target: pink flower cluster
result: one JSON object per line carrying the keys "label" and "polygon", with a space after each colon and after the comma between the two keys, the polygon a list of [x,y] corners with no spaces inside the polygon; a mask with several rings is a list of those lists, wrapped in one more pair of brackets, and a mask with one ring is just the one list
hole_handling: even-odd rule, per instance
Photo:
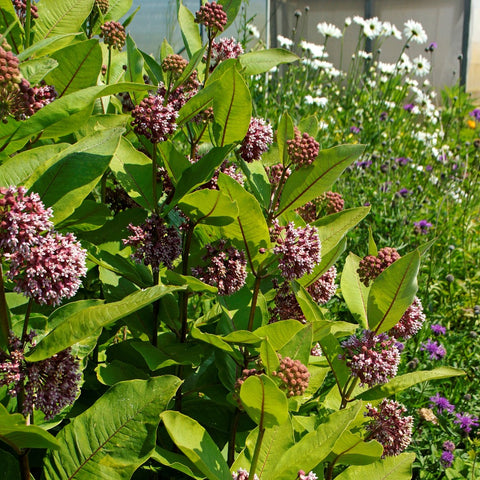
{"label": "pink flower cluster", "polygon": [[162,264],[169,269],[173,269],[173,262],[181,253],[181,238],[176,228],[172,226],[167,226],[164,219],[156,214],[152,214],[141,226],[135,226],[131,224],[126,228],[134,234],[123,240],[124,245],[133,247],[134,253],[130,256],[136,261],[151,266],[153,271],[158,271]]}
{"label": "pink flower cluster", "polygon": [[261,158],[262,154],[268,151],[269,147],[273,142],[273,134],[272,127],[266,123],[264,119],[252,117],[249,127],[240,149],[240,155],[243,160],[247,162],[251,162],[254,160],[258,160]]}
{"label": "pink flower cluster", "polygon": [[372,331],[364,330],[359,338],[354,334],[340,344],[345,352],[338,357],[346,362],[346,364],[350,369],[352,376],[357,377],[360,381],[361,386],[367,385],[371,387],[377,384],[383,384],[396,375],[400,359],[400,352],[397,346],[396,340],[384,333],[377,335]]}
{"label": "pink flower cluster", "polygon": [[308,273],[312,273],[313,269],[321,261],[321,245],[317,228],[309,225],[302,227],[295,228],[293,221],[285,227],[280,226],[276,220],[271,231],[272,240],[277,242],[274,248],[274,253],[281,256],[279,260],[279,268],[284,278],[291,280],[299,278]]}
{"label": "pink flower cluster", "polygon": [[308,387],[310,374],[306,366],[302,364],[299,360],[294,360],[289,357],[282,357],[279,355],[280,364],[277,370],[271,373],[282,381],[280,388],[286,391],[287,397],[297,396],[301,396]]}
{"label": "pink flower cluster", "polygon": [[222,38],[217,41],[215,39],[212,43],[210,71],[213,71],[219,63],[228,59],[235,59],[244,53],[243,47],[240,43],[236,42],[234,38]]}
{"label": "pink flower cluster", "polygon": [[14,282],[14,291],[21,293],[41,304],[54,305],[60,304],[63,298],[69,298],[75,295],[81,283],[80,278],[86,274],[86,252],[77,241],[73,234],[63,235],[53,230],[53,225],[50,219],[52,212],[50,208],[46,209],[37,194],[26,195],[27,190],[23,187],[0,188],[0,248],[10,265],[6,276]]}
{"label": "pink flower cluster", "polygon": [[[13,5],[15,9],[16,13],[19,18],[20,22],[21,22],[23,26],[25,24],[26,16],[26,0],[12,0]],[[38,17],[38,7],[37,7],[32,0],[30,9],[31,11],[31,18],[33,19],[37,19]]]}
{"label": "pink flower cluster", "polygon": [[227,247],[227,242],[224,240],[219,240],[216,245],[210,244],[206,245],[207,254],[201,258],[206,264],[206,266],[200,266],[192,268],[192,272],[197,278],[210,285],[218,287],[218,295],[230,295],[242,288],[245,283],[247,274],[246,269],[246,260],[244,252],[237,249],[231,246]]}
{"label": "pink flower cluster", "polygon": [[202,24],[213,32],[222,32],[227,22],[227,15],[222,5],[215,2],[208,2],[201,6],[199,10],[196,14],[195,22]]}
{"label": "pink flower cluster", "polygon": [[306,133],[301,133],[295,126],[294,131],[294,138],[287,141],[288,154],[291,162],[298,167],[307,166],[313,162],[319,153],[319,144],[313,137]]}
{"label": "pink flower cluster", "polygon": [[32,330],[26,337],[23,342],[11,332],[9,338],[9,354],[0,350],[0,386],[7,386],[8,392],[13,397],[18,396],[23,386],[25,395],[22,413],[26,416],[32,413],[34,409],[42,410],[47,420],[52,418],[67,406],[73,404],[78,393],[80,377],[78,361],[72,355],[70,349],[64,350],[47,359],[33,363],[25,361],[24,350],[25,345],[34,345],[33,340],[36,334]]}
{"label": "pink flower cluster", "polygon": [[149,95],[140,102],[132,111],[133,120],[131,124],[134,128],[136,134],[143,135],[154,144],[161,142],[166,141],[169,136],[174,133],[177,127],[176,120],[178,113],[171,103],[164,104],[164,97],[159,95]]}
{"label": "pink flower cluster", "polygon": [[395,401],[384,399],[376,408],[367,403],[365,416],[373,418],[366,426],[366,430],[370,432],[368,439],[374,439],[381,443],[384,448],[382,457],[398,455],[407,448],[411,441],[413,422],[412,416],[402,416],[407,411],[404,406]]}
{"label": "pink flower cluster", "polygon": [[389,332],[390,335],[396,338],[408,339],[414,335],[419,331],[426,319],[421,301],[418,297],[415,297],[413,303],[407,309],[400,320]]}
{"label": "pink flower cluster", "polygon": [[395,248],[385,247],[378,251],[378,256],[370,255],[365,257],[360,261],[358,270],[357,271],[362,282],[368,287],[370,282],[376,278],[390,265],[400,258],[400,256]]}
{"label": "pink flower cluster", "polygon": [[[246,470],[242,468],[239,468],[237,472],[233,472],[232,475],[232,479],[235,480],[248,480],[249,478],[249,472]],[[254,476],[254,480],[259,480],[258,476],[255,473]]]}

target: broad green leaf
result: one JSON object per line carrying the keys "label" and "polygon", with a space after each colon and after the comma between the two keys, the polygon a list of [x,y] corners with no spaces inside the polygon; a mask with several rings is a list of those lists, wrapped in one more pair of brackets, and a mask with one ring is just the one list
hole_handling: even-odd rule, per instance
{"label": "broad green leaf", "polygon": [[249,163],[245,162],[243,159],[239,162],[243,173],[247,176],[247,181],[251,191],[265,211],[269,206],[271,194],[271,186],[263,164],[260,162],[256,161]]}
{"label": "broad green leaf", "polygon": [[[266,429],[263,438],[257,465],[257,474],[261,480],[266,480],[272,478],[276,478],[272,474],[285,452],[294,445],[294,434],[291,421],[289,418],[285,423]],[[232,467],[232,471],[238,471],[239,468],[249,469],[254,452],[258,436],[258,426],[249,434],[245,443],[245,448],[236,459]]]}
{"label": "broad green leaf", "polygon": [[172,440],[194,465],[201,472],[210,480],[226,480],[231,478],[228,466],[221,453],[218,447],[204,428],[195,420],[179,412],[173,411],[166,411],[160,416]]}
{"label": "broad green leaf", "polygon": [[103,226],[111,215],[110,209],[104,204],[95,202],[95,201],[86,199],[71,215],[59,224],[56,225],[56,229],[71,232],[82,232],[96,230]]}
{"label": "broad green leaf", "polygon": [[0,186],[7,187],[11,185],[23,185],[25,182],[40,165],[71,146],[66,143],[56,143],[58,144],[46,145],[22,152],[10,158],[0,165]]}
{"label": "broad green leaf", "polygon": [[288,403],[285,395],[267,375],[261,375],[259,376],[251,376],[245,380],[240,389],[240,397],[242,405],[247,413],[254,422],[262,428],[268,428],[285,423],[288,419]]}
{"label": "broad green leaf", "polygon": [[[10,154],[16,152],[32,137],[43,131],[42,138],[53,138],[66,135],[78,130],[89,119],[95,100],[100,97],[122,92],[141,91],[147,91],[152,86],[141,84],[118,83],[114,85],[104,86],[95,86],[83,89],[60,98],[48,104],[27,120],[21,123],[21,127],[12,136],[12,132],[7,125],[0,125],[0,142],[5,148],[5,153]],[[4,143],[8,141],[8,148]]]}
{"label": "broad green leaf", "polygon": [[119,383],[110,389],[90,408],[75,418],[56,436],[62,447],[59,451],[47,454],[44,465],[44,476],[45,480],[72,479],[84,479],[125,480],[130,479],[136,469],[149,458],[155,447],[156,441],[156,434],[160,414],[166,407],[178,388],[181,382],[177,377],[167,375],[144,380],[133,380]]}
{"label": "broad green leaf", "polygon": [[413,302],[416,293],[418,289],[417,278],[420,262],[420,256],[417,250],[400,258],[383,271],[373,282],[370,288],[367,307],[367,315],[370,329],[374,330],[378,333],[386,332],[395,325],[399,321],[406,310]]}
{"label": "broad green leaf", "polygon": [[290,480],[295,477],[300,469],[308,472],[314,468],[326,458],[333,449],[337,440],[355,419],[362,407],[361,401],[354,404],[349,408],[330,414],[316,430],[306,435],[292,447],[284,453],[272,475],[275,480]]}
{"label": "broad green leaf", "polygon": [[171,205],[175,205],[183,196],[191,192],[196,188],[203,184],[208,182],[212,177],[216,169],[221,165],[232,148],[231,144],[223,147],[214,147],[211,150],[195,163],[183,171],[178,183]]}
{"label": "broad green leaf", "polygon": [[307,290],[296,282],[292,282],[292,289],[298,302],[305,317],[308,322],[317,322],[321,320],[324,320],[324,316],[318,304],[314,302]]}
{"label": "broad green leaf", "polygon": [[[139,50],[138,50],[134,41],[128,33],[126,41],[127,53],[127,69],[125,73],[125,77],[126,81],[134,83],[143,83],[143,68],[144,60],[142,55]],[[133,92],[134,102],[136,104],[140,103],[144,95],[140,92]]]}
{"label": "broad green leaf", "polygon": [[293,121],[290,115],[285,112],[280,119],[278,126],[277,133],[277,140],[279,155],[279,159],[285,166],[288,162],[288,150],[286,146],[287,141],[293,138],[294,134],[294,126]]}
{"label": "broad green leaf", "polygon": [[204,223],[212,225],[227,225],[232,223],[238,214],[238,209],[235,201],[218,190],[203,189],[185,195],[182,200],[177,205],[188,218],[195,223]]}
{"label": "broad green leaf", "polygon": [[217,293],[218,288],[207,284],[195,277],[186,275],[181,275],[177,273],[170,270],[166,270],[164,277],[161,277],[162,280],[167,280],[163,283],[170,285],[185,285],[190,292],[202,292]]}
{"label": "broad green leaf", "polygon": [[342,295],[351,313],[363,328],[369,328],[367,313],[368,298],[370,287],[366,287],[361,281],[357,272],[361,258],[350,252],[346,260],[341,279],[341,287]]}
{"label": "broad green leaf", "polygon": [[273,348],[268,341],[268,339],[264,339],[260,346],[260,357],[262,364],[265,368],[267,374],[271,376],[273,372],[277,371],[280,364],[279,358],[276,352]]}
{"label": "broad green leaf", "polygon": [[298,332],[304,328],[302,324],[296,320],[286,320],[284,321],[271,323],[263,326],[255,330],[253,333],[261,338],[267,338],[274,349],[274,350],[278,351],[292,339]]}
{"label": "broad green leaf", "polygon": [[18,54],[17,58],[21,61],[25,61],[31,58],[41,58],[54,52],[62,48],[67,44],[70,43],[69,36],[72,41],[74,37],[80,35],[80,31],[76,33],[71,33],[59,35],[52,36],[43,40],[36,42],[27,49]]}
{"label": "broad green leaf", "polygon": [[108,325],[119,319],[123,318],[140,309],[149,305],[163,296],[172,292],[182,290],[184,287],[179,287],[159,285],[132,293],[120,301],[87,308],[73,314],[67,321],[62,323],[45,337],[35,348],[31,350],[28,356],[28,361],[38,361],[50,357],[89,336],[95,332],[100,328]]}
{"label": "broad green leaf", "polygon": [[273,49],[254,51],[239,56],[239,61],[243,69],[243,73],[246,75],[255,75],[267,72],[274,67],[281,64],[291,63],[299,59],[298,56],[287,50],[279,48],[273,48]]}
{"label": "broad green leaf", "polygon": [[219,336],[212,334],[202,332],[199,328],[193,327],[191,331],[192,337],[196,339],[211,345],[212,346],[228,352],[233,354],[234,352],[233,348]]}
{"label": "broad green leaf", "polygon": [[369,234],[368,253],[368,255],[378,256],[378,249],[374,239],[371,227],[369,225],[369,230],[368,228]]}
{"label": "broad green leaf", "polygon": [[186,103],[180,110],[176,121],[178,126],[180,127],[187,122],[193,119],[197,115],[207,109],[211,104],[216,91],[219,87],[216,82],[209,82],[206,87],[201,90],[195,95],[189,99]]}
{"label": "broad green leaf", "polygon": [[0,450],[0,463],[2,466],[2,470],[0,473],[0,480],[21,480],[20,466],[18,459],[9,453],[3,450]]}
{"label": "broad green leaf", "polygon": [[38,84],[44,79],[47,74],[58,67],[58,62],[53,58],[43,57],[45,58],[34,59],[24,62],[20,64],[20,70],[23,76],[29,81],[31,85]]}
{"label": "broad green leaf", "polygon": [[20,449],[33,448],[49,448],[54,449],[59,448],[60,445],[57,439],[40,427],[33,425],[26,425],[24,416],[21,413],[9,414],[4,406],[0,403],[0,440],[13,448],[17,453]]}
{"label": "broad green leaf", "polygon": [[141,50],[139,50],[143,58],[146,71],[150,78],[157,86],[160,82],[164,82],[163,71],[160,64],[156,62],[156,61],[152,56]]}
{"label": "broad green leaf", "polygon": [[213,99],[214,122],[213,129],[215,140],[218,146],[222,146],[243,140],[248,130],[250,124],[252,112],[252,102],[249,90],[242,75],[237,70],[233,62],[230,68],[227,69],[220,79],[215,82],[217,84]]}
{"label": "broad green leaf", "polygon": [[180,152],[176,149],[172,142],[167,140],[166,142],[163,142],[158,145],[158,151],[169,176],[175,188],[179,183],[180,179],[184,171],[192,165],[187,158]]}
{"label": "broad green leaf", "polygon": [[316,137],[318,133],[319,127],[319,123],[317,117],[313,115],[311,115],[301,119],[300,123],[298,125],[298,129],[302,132],[308,133],[311,136]]}
{"label": "broad green leaf", "polygon": [[132,0],[109,0],[109,8],[104,18],[105,21],[119,21],[130,9],[132,5]]}
{"label": "broad green leaf", "polygon": [[195,22],[195,18],[191,11],[183,5],[183,4],[180,0],[178,10],[178,21],[180,26],[185,47],[189,58],[191,58],[195,52],[199,51],[202,47],[202,42],[199,31],[199,25]]}
{"label": "broad green leaf", "polygon": [[348,468],[339,475],[335,477],[335,480],[356,480],[360,479],[377,480],[411,480],[412,476],[412,465],[415,459],[415,453],[403,453],[393,457],[387,457],[372,464],[365,466],[352,466]]}
{"label": "broad green leaf", "polygon": [[38,5],[38,19],[35,20],[34,37],[34,41],[37,42],[45,38],[55,35],[74,33],[80,31],[83,23],[92,10],[94,2],[94,0],[86,0],[82,1],[74,0],[42,0]]}
{"label": "broad green leaf", "polygon": [[247,330],[238,330],[230,333],[222,338],[225,342],[237,344],[245,344],[254,345],[262,343],[262,339],[253,333]]}
{"label": "broad green leaf", "polygon": [[326,191],[330,189],[332,185],[345,169],[355,161],[364,149],[364,145],[342,145],[328,149],[320,151],[315,161],[309,166],[300,168],[293,172],[287,180],[284,187],[276,217],[287,211],[295,209],[316,198]]}
{"label": "broad green leaf", "polygon": [[148,380],[149,375],[140,369],[129,363],[123,362],[119,360],[115,360],[107,364],[99,364],[95,370],[97,374],[97,379],[105,385],[112,386],[120,382],[136,379]]}
{"label": "broad green leaf", "polygon": [[102,51],[97,39],[91,39],[72,44],[51,54],[50,57],[58,62],[60,66],[48,74],[45,80],[49,84],[54,85],[60,97],[87,87],[96,85],[98,77],[98,73],[102,65]]}
{"label": "broad green leaf", "polygon": [[383,453],[383,446],[378,442],[374,440],[366,442],[364,441],[364,437],[358,434],[354,434],[349,431],[345,431],[339,439],[338,439],[328,460],[333,461],[338,464],[355,465],[367,465],[379,460]]}
{"label": "broad green leaf", "polygon": [[240,9],[243,0],[219,0],[218,3],[222,5],[227,15],[227,22],[224,28],[227,29],[234,21]]}
{"label": "broad green leaf", "polygon": [[9,32],[6,36],[7,43],[12,47],[14,53],[18,53],[22,49],[23,35],[23,29],[13,6],[13,2],[10,0],[0,0],[0,34],[3,34],[15,21],[16,24]]}
{"label": "broad green leaf", "polygon": [[312,334],[313,328],[311,323],[308,323],[291,338],[278,352],[283,357],[288,357],[294,360],[298,360],[305,365],[308,365],[312,342]]}
{"label": "broad green leaf", "polygon": [[253,271],[264,260],[265,256],[260,250],[263,248],[267,250],[271,248],[269,230],[258,201],[239,184],[232,178],[224,174],[220,174],[218,180],[218,184],[220,191],[228,195],[232,202],[236,202],[238,209],[235,223],[228,225],[225,229],[226,238],[234,239],[243,243],[246,249],[248,260]]}
{"label": "broad green leaf", "polygon": [[59,307],[50,314],[46,323],[45,328],[46,330],[50,329],[51,330],[65,321],[74,313],[82,310],[89,307],[103,304],[105,300],[99,299],[87,299],[85,300],[81,300],[68,303]]}
{"label": "broad green leaf", "polygon": [[418,371],[398,376],[392,379],[386,384],[382,385],[378,385],[360,394],[357,398],[369,401],[391,396],[409,388],[414,385],[423,382],[431,380],[447,378],[466,375],[464,371],[456,368],[448,367],[441,367],[428,371]]}
{"label": "broad green leaf", "polygon": [[197,480],[203,480],[205,477],[195,466],[188,458],[180,454],[169,451],[158,446],[157,445],[151,457],[151,459],[163,465],[181,472]]}
{"label": "broad green leaf", "polygon": [[32,191],[39,193],[45,205],[53,208],[54,215],[53,221],[57,223],[69,217],[88,195],[99,181],[107,168],[120,140],[123,129],[113,129],[111,130],[101,131],[74,144],[38,167],[25,184]]}
{"label": "broad green leaf", "polygon": [[149,211],[153,211],[155,206],[153,201],[152,168],[152,162],[146,155],[135,148],[126,138],[122,138],[114,154],[110,163],[110,168],[116,179],[134,201]]}

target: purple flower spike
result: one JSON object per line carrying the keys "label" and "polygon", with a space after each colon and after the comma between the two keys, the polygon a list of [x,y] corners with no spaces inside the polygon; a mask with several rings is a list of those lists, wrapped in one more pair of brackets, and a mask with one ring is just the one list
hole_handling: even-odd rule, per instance
{"label": "purple flower spike", "polygon": [[414,222],[414,227],[415,233],[420,234],[428,234],[429,229],[433,226],[431,223],[425,220],[421,220],[417,222]]}
{"label": "purple flower spike", "polygon": [[452,464],[454,459],[454,455],[452,452],[448,451],[443,451],[441,456],[440,461],[441,465],[445,468],[447,468],[451,467]]}
{"label": "purple flower spike", "polygon": [[459,424],[461,429],[467,434],[471,432],[473,426],[474,427],[478,427],[479,425],[479,421],[478,417],[476,417],[470,414],[464,412],[462,413],[457,413],[456,416],[457,417],[454,421],[455,424]]}
{"label": "purple flower spike", "polygon": [[429,400],[433,403],[430,403],[429,408],[431,408],[436,407],[438,415],[446,411],[449,413],[453,413],[455,409],[455,405],[451,404],[448,400],[447,398],[443,397],[438,393],[434,396],[429,398]]}
{"label": "purple flower spike", "polygon": [[432,324],[430,328],[435,335],[444,335],[446,332],[446,327],[443,326],[439,324]]}
{"label": "purple flower spike", "polygon": [[423,351],[427,351],[431,360],[437,360],[441,359],[446,355],[446,351],[444,347],[436,341],[432,341],[431,339],[427,339],[427,343],[422,343],[420,350]]}
{"label": "purple flower spike", "polygon": [[475,108],[473,111],[469,112],[469,115],[475,119],[476,121],[480,121],[480,108]]}

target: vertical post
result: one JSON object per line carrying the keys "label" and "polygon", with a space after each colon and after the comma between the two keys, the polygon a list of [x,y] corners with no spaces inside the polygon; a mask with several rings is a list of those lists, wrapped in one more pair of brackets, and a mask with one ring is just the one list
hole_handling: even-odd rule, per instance
{"label": "vertical post", "polygon": [[472,0],[464,0],[464,13],[463,22],[462,45],[462,56],[460,76],[460,84],[465,87],[466,84],[468,63],[469,43],[470,31],[471,9]]}
{"label": "vertical post", "polygon": [[[374,11],[373,0],[364,0],[364,18],[368,19],[373,17]],[[372,40],[368,38],[367,37],[366,44],[366,51],[371,53],[372,49]]]}
{"label": "vertical post", "polygon": [[268,50],[271,46],[271,0],[266,0],[266,46]]}

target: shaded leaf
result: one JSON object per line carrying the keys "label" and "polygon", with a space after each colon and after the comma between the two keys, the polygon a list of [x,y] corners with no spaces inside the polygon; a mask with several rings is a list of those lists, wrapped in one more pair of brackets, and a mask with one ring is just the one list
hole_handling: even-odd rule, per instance
{"label": "shaded leaf", "polygon": [[192,462],[186,457],[177,453],[171,452],[158,446],[157,445],[151,457],[151,459],[163,465],[181,472],[197,480],[202,480],[206,477],[201,474]]}
{"label": "shaded leaf", "polygon": [[180,0],[178,10],[178,19],[185,47],[190,58],[202,48],[202,42],[199,31],[199,25],[195,22],[195,18],[192,12],[182,4]]}

